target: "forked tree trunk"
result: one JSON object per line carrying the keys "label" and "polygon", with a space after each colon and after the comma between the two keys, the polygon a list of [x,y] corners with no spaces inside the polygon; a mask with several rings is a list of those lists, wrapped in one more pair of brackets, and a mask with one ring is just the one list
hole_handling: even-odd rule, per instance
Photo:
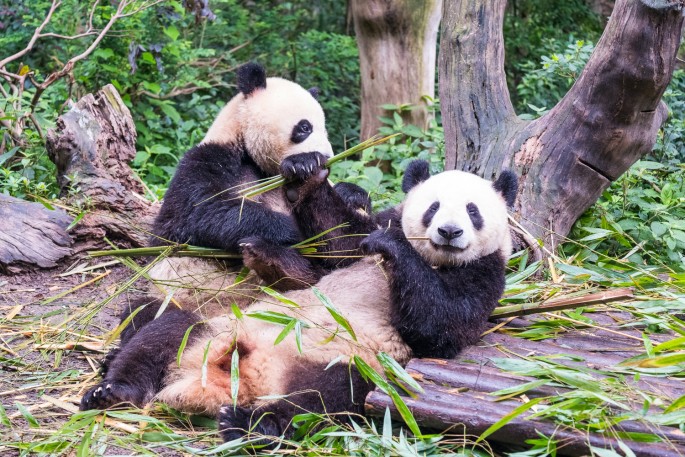
{"label": "forked tree trunk", "polygon": [[413,103],[417,107],[405,116],[405,121],[423,128],[428,120],[423,95],[434,97],[435,67],[437,37],[442,7],[442,0],[351,0],[351,8],[359,50],[362,87],[361,116],[361,138],[365,139],[375,134],[381,124],[377,117],[387,114],[380,105]]}
{"label": "forked tree trunk", "polygon": [[556,246],[581,214],[592,205],[609,185],[652,148],[657,132],[667,115],[667,108],[660,100],[671,78],[680,41],[683,19],[680,3],[667,0],[649,0],[654,7],[637,0],[618,0],[602,37],[582,74],[568,93],[549,113],[532,122],[521,121],[515,114],[505,82],[502,25],[506,3],[502,0],[456,0],[445,5],[440,49],[440,93],[446,144],[446,168],[468,170],[490,179],[506,168],[514,169],[521,179],[516,212],[525,227],[549,247]]}

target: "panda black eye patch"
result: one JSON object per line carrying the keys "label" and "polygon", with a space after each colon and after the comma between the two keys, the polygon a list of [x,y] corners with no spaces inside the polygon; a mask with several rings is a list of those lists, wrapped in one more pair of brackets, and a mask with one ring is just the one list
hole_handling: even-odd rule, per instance
{"label": "panda black eye patch", "polygon": [[483,218],[477,206],[473,203],[468,203],[466,207],[469,216],[475,229],[480,230],[483,228],[484,222]]}
{"label": "panda black eye patch", "polygon": [[304,119],[298,122],[294,127],[291,136],[291,141],[296,144],[301,143],[308,138],[313,131],[313,126],[308,120]]}
{"label": "panda black eye patch", "polygon": [[422,218],[422,222],[425,227],[429,226],[434,216],[438,210],[440,206],[440,202],[436,201],[427,209]]}

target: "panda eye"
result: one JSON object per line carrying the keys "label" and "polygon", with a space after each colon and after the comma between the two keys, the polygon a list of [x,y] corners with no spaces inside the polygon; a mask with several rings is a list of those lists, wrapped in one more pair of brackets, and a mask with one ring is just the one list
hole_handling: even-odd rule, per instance
{"label": "panda eye", "polygon": [[291,134],[291,141],[296,144],[301,143],[308,138],[313,131],[313,126],[307,119],[301,120],[295,125]]}
{"label": "panda eye", "polygon": [[479,214],[479,212],[476,206],[472,204],[468,204],[467,207],[468,214],[473,215]]}

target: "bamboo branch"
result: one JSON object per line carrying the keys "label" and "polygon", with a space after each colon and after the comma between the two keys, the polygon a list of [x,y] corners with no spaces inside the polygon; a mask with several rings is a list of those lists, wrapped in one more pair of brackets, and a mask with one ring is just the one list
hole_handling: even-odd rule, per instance
{"label": "bamboo branch", "polygon": [[491,319],[496,319],[512,317],[517,317],[545,312],[562,310],[567,309],[574,309],[583,306],[589,306],[627,300],[634,298],[633,290],[630,288],[622,288],[570,298],[561,298],[540,302],[501,306],[495,309],[491,315]]}

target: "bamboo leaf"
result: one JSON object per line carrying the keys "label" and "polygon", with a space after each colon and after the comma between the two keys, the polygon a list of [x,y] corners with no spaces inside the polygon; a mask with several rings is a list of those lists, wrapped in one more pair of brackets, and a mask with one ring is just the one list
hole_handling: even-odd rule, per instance
{"label": "bamboo leaf", "polygon": [[298,321],[294,319],[292,320],[291,320],[279,334],[274,342],[274,346],[278,344],[293,330]]}
{"label": "bamboo leaf", "polygon": [[178,350],[177,353],[177,364],[179,368],[181,364],[181,358],[184,350],[188,342],[189,337],[192,330],[195,324],[192,324],[186,331],[184,335]]}
{"label": "bamboo leaf", "polygon": [[326,308],[336,322],[344,328],[350,335],[354,341],[357,341],[356,335],[348,321],[342,316],[334,306],[330,300],[316,287],[311,287],[312,291],[315,295],[321,302]]}
{"label": "bamboo leaf", "polygon": [[238,307],[237,303],[233,302],[231,305],[232,313],[237,317],[235,318],[241,319],[243,318],[243,314],[239,307]]}
{"label": "bamboo leaf", "polygon": [[355,365],[362,376],[366,379],[370,380],[392,399],[395,406],[398,412],[414,435],[418,437],[422,436],[420,429],[413,415],[404,401],[393,387],[380,375],[359,356],[355,355],[353,358]]}
{"label": "bamboo leaf", "polygon": [[263,292],[277,300],[282,303],[292,307],[299,308],[300,306],[295,302],[289,299],[280,293],[268,287],[261,286],[260,288]]}
{"label": "bamboo leaf", "polygon": [[523,413],[542,401],[545,398],[536,398],[519,406],[496,422],[482,433],[476,441],[476,442],[480,442]]}
{"label": "bamboo leaf", "polygon": [[288,325],[292,321],[297,319],[290,316],[280,313],[269,311],[257,311],[247,314],[248,318],[249,317],[276,324],[281,325]]}
{"label": "bamboo leaf", "polygon": [[410,376],[402,366],[393,358],[385,352],[379,352],[376,356],[378,360],[386,371],[394,375],[396,379],[400,380],[416,392],[423,393],[423,390],[416,380]]}
{"label": "bamboo leaf", "polygon": [[685,405],[685,395],[683,395],[671,403],[664,411],[664,413],[668,413],[682,409]]}
{"label": "bamboo leaf", "polygon": [[233,400],[233,404],[234,408],[237,406],[237,402],[239,390],[239,384],[240,380],[239,376],[239,353],[237,347],[233,352],[231,360],[231,395]]}

